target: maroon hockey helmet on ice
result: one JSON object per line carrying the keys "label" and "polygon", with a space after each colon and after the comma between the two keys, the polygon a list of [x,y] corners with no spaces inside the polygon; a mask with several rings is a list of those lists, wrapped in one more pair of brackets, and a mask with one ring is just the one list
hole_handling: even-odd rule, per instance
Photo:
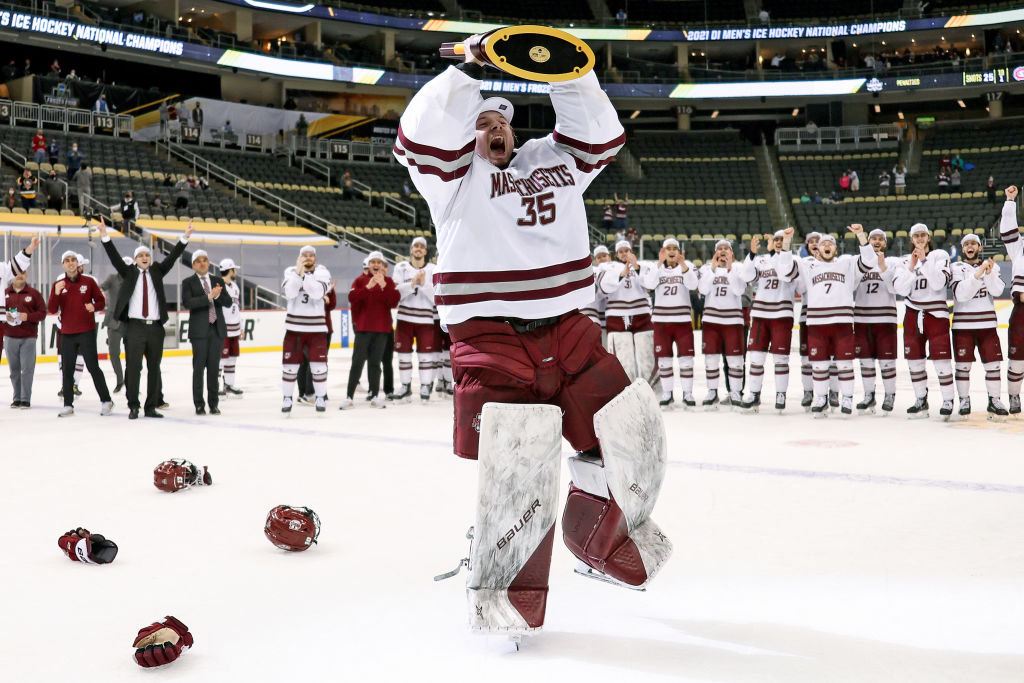
{"label": "maroon hockey helmet on ice", "polygon": [[285,505],[279,505],[270,511],[266,519],[264,532],[267,538],[277,547],[289,551],[304,551],[316,543],[320,530],[320,520],[314,511],[305,507],[298,508]]}

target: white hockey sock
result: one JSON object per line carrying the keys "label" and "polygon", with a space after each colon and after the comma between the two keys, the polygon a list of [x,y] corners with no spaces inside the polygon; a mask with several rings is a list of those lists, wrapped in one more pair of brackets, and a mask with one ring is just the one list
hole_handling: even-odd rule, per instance
{"label": "white hockey sock", "polygon": [[815,397],[827,397],[829,389],[829,361],[814,361],[812,365],[813,389]]}
{"label": "white hockey sock", "polygon": [[679,375],[681,387],[684,394],[692,394],[693,390],[694,376],[694,360],[693,356],[688,356],[684,357],[679,357],[678,361],[679,365]]}
{"label": "white hockey sock", "polygon": [[445,382],[449,384],[453,384],[453,377],[451,365],[451,359],[450,352],[446,351],[441,353],[441,364],[442,362],[441,371],[442,377]]}
{"label": "white hockey sock", "polygon": [[706,379],[708,391],[718,390],[720,372],[719,368],[720,364],[720,354],[714,354],[712,355],[705,355]]}
{"label": "white hockey sock", "polygon": [[829,391],[838,393],[840,390],[838,369],[835,361],[831,361],[829,368]]}
{"label": "white hockey sock", "polygon": [[418,354],[418,367],[420,387],[428,387],[432,385],[435,373],[434,364],[432,357],[433,354]]}
{"label": "white hockey sock", "polygon": [[663,392],[666,394],[671,394],[674,388],[673,365],[673,357],[663,357],[658,359],[658,370]]}
{"label": "white hockey sock", "polygon": [[896,390],[896,379],[897,373],[895,360],[890,359],[888,360],[880,360],[879,363],[882,379],[883,389],[884,393],[888,395],[895,394]]}
{"label": "white hockey sock", "polygon": [[748,388],[751,393],[756,393],[762,390],[764,375],[764,369],[767,353],[758,351],[752,351],[749,353],[750,359],[750,375]]}
{"label": "white hockey sock", "polygon": [[1024,360],[1010,360],[1008,364],[1007,374],[1008,392],[1009,396],[1018,396],[1021,390],[1021,386],[1024,381]]}
{"label": "white hockey sock", "polygon": [[74,384],[77,385],[79,384],[84,372],[84,357],[80,355],[76,358],[76,363],[74,375]]}
{"label": "white hockey sock", "polygon": [[948,359],[943,360],[933,360],[933,365],[936,371],[939,381],[941,394],[944,401],[951,401],[956,398],[954,382],[953,369],[952,361]]}
{"label": "white hockey sock", "polygon": [[727,370],[729,374],[731,392],[737,394],[741,393],[741,389],[743,384],[743,379],[744,365],[743,356],[726,356]]}
{"label": "white hockey sock", "polygon": [[875,389],[876,377],[875,363],[874,359],[860,359],[860,368],[863,387],[865,395],[874,393]]}
{"label": "white hockey sock", "polygon": [[315,395],[319,398],[327,395],[327,381],[328,367],[326,362],[310,362],[310,369]]}
{"label": "white hockey sock", "polygon": [[402,385],[408,385],[411,383],[412,371],[412,353],[401,353],[396,354],[399,362],[399,380]]}
{"label": "white hockey sock", "polygon": [[773,354],[773,359],[775,375],[775,392],[786,393],[788,389],[788,385],[790,372],[789,361],[789,356],[782,354]]}
{"label": "white hockey sock", "polygon": [[802,387],[805,392],[813,390],[813,376],[812,367],[807,356],[801,356],[801,373]]}
{"label": "white hockey sock", "polygon": [[927,384],[926,361],[922,359],[920,360],[908,360],[908,364],[912,385],[916,398],[924,398],[927,394]]}
{"label": "white hockey sock", "polygon": [[999,398],[1001,395],[1001,381],[1000,370],[1001,363],[997,361],[995,362],[984,363],[986,379],[986,389],[990,397]]}
{"label": "white hockey sock", "polygon": [[298,373],[299,365],[297,364],[289,364],[283,365],[282,372],[282,386],[283,396],[288,397],[292,397],[294,392],[294,387]]}
{"label": "white hockey sock", "polygon": [[852,360],[839,360],[835,362],[838,373],[839,392],[841,396],[848,397],[853,397],[855,382],[854,365]]}
{"label": "white hockey sock", "polygon": [[969,394],[971,363],[961,363],[959,362],[955,364],[955,381],[957,393],[961,399],[968,398]]}

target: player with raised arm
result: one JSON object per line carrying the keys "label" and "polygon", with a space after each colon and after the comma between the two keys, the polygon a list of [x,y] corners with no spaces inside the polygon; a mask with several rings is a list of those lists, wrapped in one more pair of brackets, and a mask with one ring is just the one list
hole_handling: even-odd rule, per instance
{"label": "player with raised arm", "polygon": [[697,288],[698,280],[697,271],[692,262],[687,261],[678,241],[673,238],[666,238],[663,243],[658,256],[658,268],[649,270],[642,286],[654,291],[654,302],[652,320],[654,328],[654,348],[662,390],[660,405],[664,407],[671,406],[673,402],[673,343],[678,357],[680,382],[683,394],[682,401],[684,408],[696,407],[693,392],[694,340],[690,293]]}
{"label": "player with raised arm", "polygon": [[401,386],[394,400],[403,400],[411,397],[412,353],[414,345],[418,356],[420,399],[429,400],[433,385],[435,366],[440,360],[440,345],[433,318],[435,309],[434,304],[433,280],[434,264],[427,262],[427,240],[422,237],[415,237],[410,246],[410,259],[396,264],[393,278],[400,297],[397,312],[397,321],[395,333],[395,349],[399,362],[399,377]]}
{"label": "player with raised arm", "polygon": [[952,278],[948,253],[940,249],[933,249],[929,229],[922,223],[916,223],[909,231],[913,252],[900,261],[893,280],[896,293],[906,297],[906,310],[903,323],[904,343],[904,355],[908,363],[916,401],[907,411],[908,419],[928,418],[926,358],[931,359],[937,373],[943,401],[939,414],[947,421],[952,414],[955,395],[948,305],[946,299],[946,292]]}
{"label": "player with raised arm", "polygon": [[585,315],[602,329],[602,343],[606,345],[606,318],[607,296],[596,283],[596,279],[602,264],[609,262],[611,258],[610,252],[606,246],[600,245],[593,249],[593,267],[595,279],[594,300],[589,304],[581,308],[580,312]]}
{"label": "player with raised arm", "polygon": [[223,382],[221,395],[242,395],[243,391],[235,387],[236,375],[236,364],[240,354],[239,343],[242,331],[241,294],[237,281],[238,266],[231,259],[227,258],[220,261],[219,268],[221,276],[224,282],[224,288],[231,298],[232,306],[223,309],[227,334],[222,348],[220,366]]}
{"label": "player with raised arm", "polygon": [[988,398],[987,411],[990,419],[1003,420],[1009,414],[1001,399],[1001,366],[1003,355],[997,331],[998,324],[993,298],[1000,296],[1006,287],[992,258],[983,259],[981,238],[974,234],[966,234],[961,239],[962,259],[950,264],[952,276],[951,287],[954,297],[952,336],[955,358],[955,381],[960,400],[959,415],[966,417],[971,411],[969,390],[971,367],[977,350],[984,368]]}
{"label": "player with raised arm", "polygon": [[744,325],[741,299],[747,287],[739,268],[735,266],[734,254],[730,243],[723,239],[716,242],[714,256],[698,270],[698,290],[705,297],[702,321],[702,353],[704,354],[708,392],[702,404],[705,410],[716,410],[719,402],[718,392],[721,356],[725,355],[732,389],[730,397],[732,405],[739,411],[742,404],[741,388],[743,380],[743,353],[742,348]]}
{"label": "player with raised arm", "polygon": [[578,453],[568,460],[572,481],[563,516],[563,540],[580,562],[579,573],[634,587],[645,587],[668,558],[672,546],[651,519],[667,463],[664,430],[656,396],[644,381],[630,383],[618,360],[602,347],[600,329],[577,310],[593,301],[594,282],[583,193],[626,140],[618,115],[592,72],[574,80],[551,83],[550,98],[556,114],[555,132],[514,149],[513,104],[504,98],[481,98],[482,64],[473,57],[471,38],[465,42],[466,63],[445,70],[416,93],[401,119],[394,152],[426,200],[437,229],[438,257],[433,288],[441,322],[451,334],[454,381],[454,449],[457,456],[480,460],[479,492],[467,584],[471,630],[488,633],[525,634],[543,626],[556,514],[562,436]]}
{"label": "player with raised arm", "polygon": [[1007,379],[1009,398],[1009,413],[1018,417],[1021,413],[1020,391],[1024,378],[1024,238],[1020,233],[1017,220],[1017,205],[1018,189],[1015,185],[1005,189],[1005,202],[1001,213],[1000,232],[1003,243],[1012,264],[1011,296],[1013,301],[1013,306],[1009,322],[1008,337],[1008,356]]}
{"label": "player with raised arm", "polygon": [[[827,234],[820,236],[816,260],[798,262],[799,273],[806,295],[809,358],[812,364],[815,390],[810,413],[816,418],[827,417],[830,360],[834,360],[838,370],[841,397],[840,410],[843,415],[852,415],[854,383],[853,359],[855,348],[854,329],[854,294],[864,273],[877,265],[877,254],[868,241],[861,225],[853,224],[846,228],[857,237],[860,247],[860,256],[839,255],[835,237]],[[785,232],[779,264],[781,270],[785,272],[794,261],[790,248],[793,229],[789,227]]]}
{"label": "player with raised arm", "polygon": [[282,286],[287,303],[282,357],[283,366],[282,383],[283,395],[282,412],[288,414],[293,406],[293,394],[299,368],[305,351],[309,361],[315,395],[315,407],[317,412],[326,412],[327,374],[327,326],[325,318],[325,300],[330,290],[331,276],[327,268],[318,264],[314,247],[307,245],[301,248],[295,265],[285,270]]}
{"label": "player with raised arm", "polygon": [[898,346],[896,297],[892,282],[896,270],[886,262],[884,253],[887,245],[886,233],[880,229],[873,229],[867,239],[877,255],[878,264],[863,275],[855,293],[854,321],[855,353],[860,362],[861,377],[864,389],[864,398],[856,407],[860,413],[874,413],[876,404],[875,394],[876,362],[882,378],[884,396],[881,409],[887,416],[894,408],[896,383],[896,362]]}
{"label": "player with raised arm", "polygon": [[759,254],[761,235],[752,235],[748,256],[739,266],[740,274],[746,282],[757,281],[757,290],[752,301],[749,339],[747,350],[750,357],[750,393],[743,399],[742,409],[758,412],[764,376],[764,368],[768,352],[772,352],[775,375],[775,409],[781,413],[785,408],[789,377],[789,358],[792,337],[795,281],[798,274],[798,266],[794,263],[788,272],[781,272],[778,263],[784,240],[784,231],[780,230],[771,235],[764,235],[768,254]]}
{"label": "player with raised arm", "polygon": [[[808,356],[807,335],[807,312],[806,295],[801,278],[796,279],[795,293],[801,295],[801,306],[799,318],[799,349],[801,365],[801,377],[803,393],[800,406],[809,411],[813,400],[813,374],[811,364]],[[804,237],[804,244],[807,254],[801,257],[805,262],[810,262],[816,259],[818,246],[821,234],[813,230]]]}
{"label": "player with raised arm", "polygon": [[658,369],[655,361],[654,330],[651,318],[652,306],[648,288],[653,270],[650,263],[638,261],[628,241],[622,240],[616,243],[615,260],[602,265],[596,276],[597,287],[607,296],[605,315],[607,333],[606,348],[617,357],[630,381],[639,378],[645,380],[655,389],[658,382]]}

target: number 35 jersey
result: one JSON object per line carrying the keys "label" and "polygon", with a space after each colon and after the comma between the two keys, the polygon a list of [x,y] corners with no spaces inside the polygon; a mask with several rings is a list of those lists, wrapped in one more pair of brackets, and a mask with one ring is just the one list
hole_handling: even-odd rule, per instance
{"label": "number 35 jersey", "polygon": [[589,306],[594,296],[594,281],[583,193],[600,170],[611,161],[626,139],[616,112],[592,72],[577,80],[551,84],[550,98],[556,114],[555,131],[543,138],[524,141],[504,170],[475,153],[477,117],[482,104],[481,81],[452,66],[418,91],[402,116],[394,151],[399,162],[406,166],[415,185],[428,204],[437,230],[438,257],[433,279],[435,300],[442,325],[452,325],[474,317],[546,318]]}

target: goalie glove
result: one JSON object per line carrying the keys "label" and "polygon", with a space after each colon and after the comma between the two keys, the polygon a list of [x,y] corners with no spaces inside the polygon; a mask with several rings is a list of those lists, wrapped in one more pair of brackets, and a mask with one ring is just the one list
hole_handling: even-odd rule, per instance
{"label": "goalie glove", "polygon": [[183,652],[191,647],[194,639],[188,630],[187,626],[172,616],[167,616],[163,622],[156,622],[139,630],[133,644],[136,649],[135,660],[141,667],[148,668],[163,666],[176,660]]}
{"label": "goalie glove", "polygon": [[163,461],[154,470],[154,485],[162,491],[173,492],[193,486],[212,485],[212,478],[206,466],[199,467],[187,460],[181,459]]}
{"label": "goalie glove", "polygon": [[68,558],[73,561],[91,564],[103,564],[112,562],[116,556],[118,551],[117,545],[100,534],[93,534],[83,528],[78,528],[67,532],[59,538],[58,545]]}

